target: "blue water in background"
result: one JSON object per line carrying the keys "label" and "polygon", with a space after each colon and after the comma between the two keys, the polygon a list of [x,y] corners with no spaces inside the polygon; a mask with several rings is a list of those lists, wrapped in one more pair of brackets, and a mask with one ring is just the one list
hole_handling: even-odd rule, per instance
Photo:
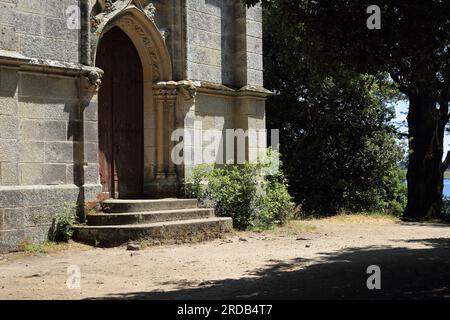
{"label": "blue water in background", "polygon": [[443,196],[446,197],[450,197],[450,179],[444,179],[444,183]]}

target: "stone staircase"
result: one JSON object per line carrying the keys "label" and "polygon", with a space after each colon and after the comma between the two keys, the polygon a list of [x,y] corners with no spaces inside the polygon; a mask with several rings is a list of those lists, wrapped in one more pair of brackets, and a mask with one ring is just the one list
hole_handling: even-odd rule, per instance
{"label": "stone staircase", "polygon": [[224,233],[232,231],[232,218],[215,218],[214,209],[198,208],[198,201],[194,199],[170,199],[148,200],[120,200],[112,199],[102,202],[102,212],[87,215],[87,223],[76,227],[74,231],[74,239],[88,244],[103,247],[119,246],[130,241],[146,240],[159,243],[180,241],[184,242],[205,240],[219,237]]}

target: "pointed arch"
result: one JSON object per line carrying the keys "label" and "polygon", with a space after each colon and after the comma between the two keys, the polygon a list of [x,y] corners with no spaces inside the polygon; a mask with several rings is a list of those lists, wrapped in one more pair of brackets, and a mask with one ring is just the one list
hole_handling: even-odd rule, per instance
{"label": "pointed arch", "polygon": [[92,50],[94,55],[92,59],[95,66],[97,47],[99,42],[104,35],[112,28],[117,26],[129,36],[136,48],[142,61],[144,74],[144,81],[147,83],[156,83],[162,81],[168,81],[172,80],[172,66],[169,52],[161,33],[153,21],[141,10],[133,5],[131,5],[121,10],[117,10],[105,15],[99,24],[95,32],[95,37],[93,37]]}
{"label": "pointed arch", "polygon": [[106,11],[95,16],[92,20],[93,26],[91,27],[94,33],[91,37],[92,41],[92,49],[93,55],[92,60],[94,65],[98,65],[97,56],[98,45],[107,34],[111,30],[116,27],[123,31],[131,41],[135,47],[142,64],[143,96],[144,142],[144,188],[153,180],[156,174],[156,155],[158,151],[160,155],[165,145],[158,144],[157,146],[155,137],[162,134],[163,130],[167,129],[166,125],[162,123],[156,123],[156,112],[163,112],[163,108],[156,108],[156,99],[154,89],[155,84],[162,82],[171,82],[172,78],[172,67],[169,52],[160,31],[152,20],[140,9],[132,4],[126,7],[122,7],[111,12]]}

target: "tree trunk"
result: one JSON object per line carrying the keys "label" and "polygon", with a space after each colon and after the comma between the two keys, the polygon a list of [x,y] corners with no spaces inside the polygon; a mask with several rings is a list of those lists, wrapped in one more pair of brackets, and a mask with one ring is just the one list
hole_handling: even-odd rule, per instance
{"label": "tree trunk", "polygon": [[442,163],[443,153],[443,146],[445,123],[442,119],[441,111],[437,107],[436,100],[427,94],[409,95],[410,103],[408,116],[409,136],[409,158],[407,178],[408,188],[408,199],[407,206],[404,213],[404,218],[410,220],[419,220],[431,218],[438,218],[441,216],[443,183],[443,174],[444,172]]}

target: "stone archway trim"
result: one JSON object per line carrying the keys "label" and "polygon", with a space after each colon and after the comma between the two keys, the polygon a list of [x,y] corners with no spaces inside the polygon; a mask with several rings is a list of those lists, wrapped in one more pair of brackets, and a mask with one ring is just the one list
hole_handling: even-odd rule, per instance
{"label": "stone archway trim", "polygon": [[144,67],[144,81],[154,83],[161,81],[168,81],[172,80],[172,67],[169,53],[163,37],[153,21],[140,9],[133,5],[121,9],[117,9],[109,13],[102,13],[92,19],[99,22],[95,27],[95,36],[91,38],[92,43],[93,63],[95,66],[96,51],[98,43],[106,32],[110,29],[116,26],[121,28],[130,37],[138,51]]}

